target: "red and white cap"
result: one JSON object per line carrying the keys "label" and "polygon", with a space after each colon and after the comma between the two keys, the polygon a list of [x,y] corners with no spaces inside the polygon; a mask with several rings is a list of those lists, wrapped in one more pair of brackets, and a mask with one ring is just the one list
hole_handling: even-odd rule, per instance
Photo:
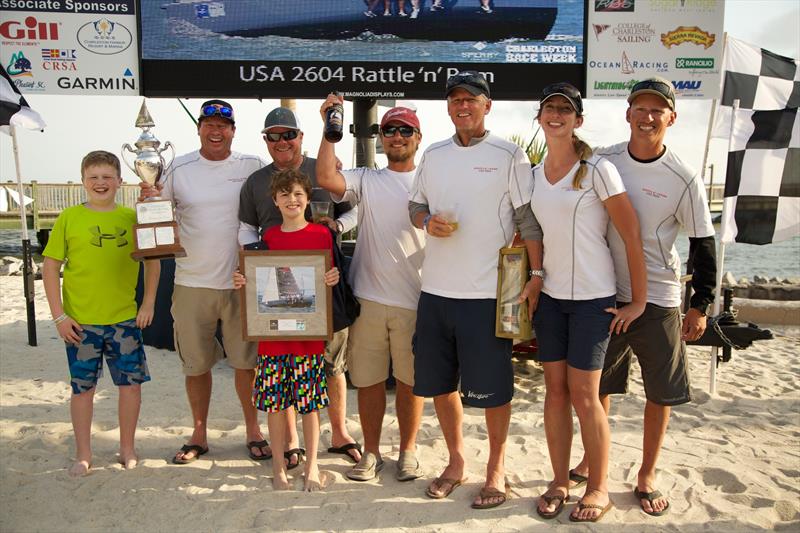
{"label": "red and white cap", "polygon": [[381,121],[380,127],[382,128],[390,122],[399,122],[406,125],[421,130],[418,115],[411,109],[404,107],[395,107],[385,113]]}

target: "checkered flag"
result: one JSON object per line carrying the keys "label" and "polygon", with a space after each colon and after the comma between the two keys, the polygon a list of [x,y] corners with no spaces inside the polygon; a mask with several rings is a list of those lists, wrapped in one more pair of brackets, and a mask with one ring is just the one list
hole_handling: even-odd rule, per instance
{"label": "checkered flag", "polygon": [[0,131],[9,134],[9,125],[20,127],[27,129],[40,130],[45,127],[45,123],[39,114],[31,109],[27,102],[9,76],[4,68],[0,64]]}
{"label": "checkered flag", "polygon": [[[790,238],[800,233],[800,118],[797,113],[800,102],[800,71],[797,60],[784,57],[732,38],[728,37],[725,53],[722,96],[716,118],[713,137],[731,138],[724,195],[722,243],[739,242],[754,244],[766,244]],[[732,105],[735,99],[740,99],[739,107],[734,117]]]}

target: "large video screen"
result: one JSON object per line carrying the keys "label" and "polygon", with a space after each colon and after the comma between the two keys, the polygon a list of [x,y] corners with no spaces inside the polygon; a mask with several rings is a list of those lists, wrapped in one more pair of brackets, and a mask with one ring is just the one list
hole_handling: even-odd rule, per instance
{"label": "large video screen", "polygon": [[322,98],[333,89],[351,97],[441,99],[446,78],[458,70],[477,70],[488,76],[494,99],[534,99],[545,84],[562,79],[584,89],[585,23],[586,16],[584,0],[178,0],[140,0],[140,14],[143,93],[148,96],[241,97],[271,97]]}

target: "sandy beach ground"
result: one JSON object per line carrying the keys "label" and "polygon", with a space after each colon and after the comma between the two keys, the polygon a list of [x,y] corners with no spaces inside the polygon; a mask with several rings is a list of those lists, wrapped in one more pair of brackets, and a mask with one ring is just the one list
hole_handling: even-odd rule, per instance
{"label": "sandy beach ground", "polygon": [[[427,477],[403,484],[393,478],[398,449],[397,421],[391,402],[384,424],[383,453],[388,463],[378,480],[358,484],[343,477],[349,466],[342,458],[325,453],[330,435],[327,417],[323,415],[321,467],[334,481],[323,493],[273,492],[270,465],[246,458],[244,423],[233,390],[233,373],[223,362],[215,370],[210,426],[210,453],[189,466],[174,466],[167,460],[190,434],[190,421],[177,354],[150,348],[147,353],[153,381],[143,385],[143,402],[137,438],[141,466],[128,472],[116,463],[118,438],[116,389],[106,373],[96,393],[93,434],[94,465],[90,476],[74,480],[66,474],[74,451],[68,404],[70,394],[64,350],[50,321],[41,282],[36,283],[38,347],[28,347],[21,277],[4,277],[0,279],[0,532],[122,531],[173,532],[268,531],[536,531],[555,527],[577,531],[707,531],[800,530],[800,328],[775,328],[776,340],[757,343],[720,368],[717,397],[708,395],[708,349],[690,348],[694,402],[675,409],[661,455],[658,487],[671,499],[671,513],[657,519],[642,514],[632,491],[641,454],[642,387],[637,375],[630,394],[613,402],[611,417],[612,442],[609,486],[616,508],[591,527],[570,524],[567,515],[574,503],[555,521],[542,521],[534,511],[535,501],[550,477],[542,417],[544,386],[542,372],[533,362],[519,362],[506,465],[513,498],[503,506],[486,512],[468,508],[480,485],[488,444],[480,410],[465,410],[464,431],[470,481],[445,500],[433,501],[423,495],[428,482],[445,464],[446,448],[430,401],[426,402],[418,453]],[[360,436],[354,391],[348,391],[348,423],[352,433]],[[577,434],[573,448],[573,465],[581,452]],[[292,479],[298,489],[303,482],[297,469]]]}

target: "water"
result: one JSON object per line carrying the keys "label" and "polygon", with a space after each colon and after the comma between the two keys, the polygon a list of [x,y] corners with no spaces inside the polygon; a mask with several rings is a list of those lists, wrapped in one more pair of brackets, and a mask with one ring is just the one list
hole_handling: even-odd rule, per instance
{"label": "water", "polygon": [[[746,277],[751,279],[756,275],[769,277],[788,278],[792,277],[800,278],[800,234],[793,239],[762,246],[737,243],[726,246],[726,252],[723,270],[732,272],[736,278]],[[7,255],[21,255],[22,245],[22,232],[18,230],[0,230],[0,256]],[[689,241],[685,234],[680,234],[676,244],[681,259],[685,261],[688,254]],[[34,250],[38,252],[38,242],[34,232],[29,231],[29,236]]]}

